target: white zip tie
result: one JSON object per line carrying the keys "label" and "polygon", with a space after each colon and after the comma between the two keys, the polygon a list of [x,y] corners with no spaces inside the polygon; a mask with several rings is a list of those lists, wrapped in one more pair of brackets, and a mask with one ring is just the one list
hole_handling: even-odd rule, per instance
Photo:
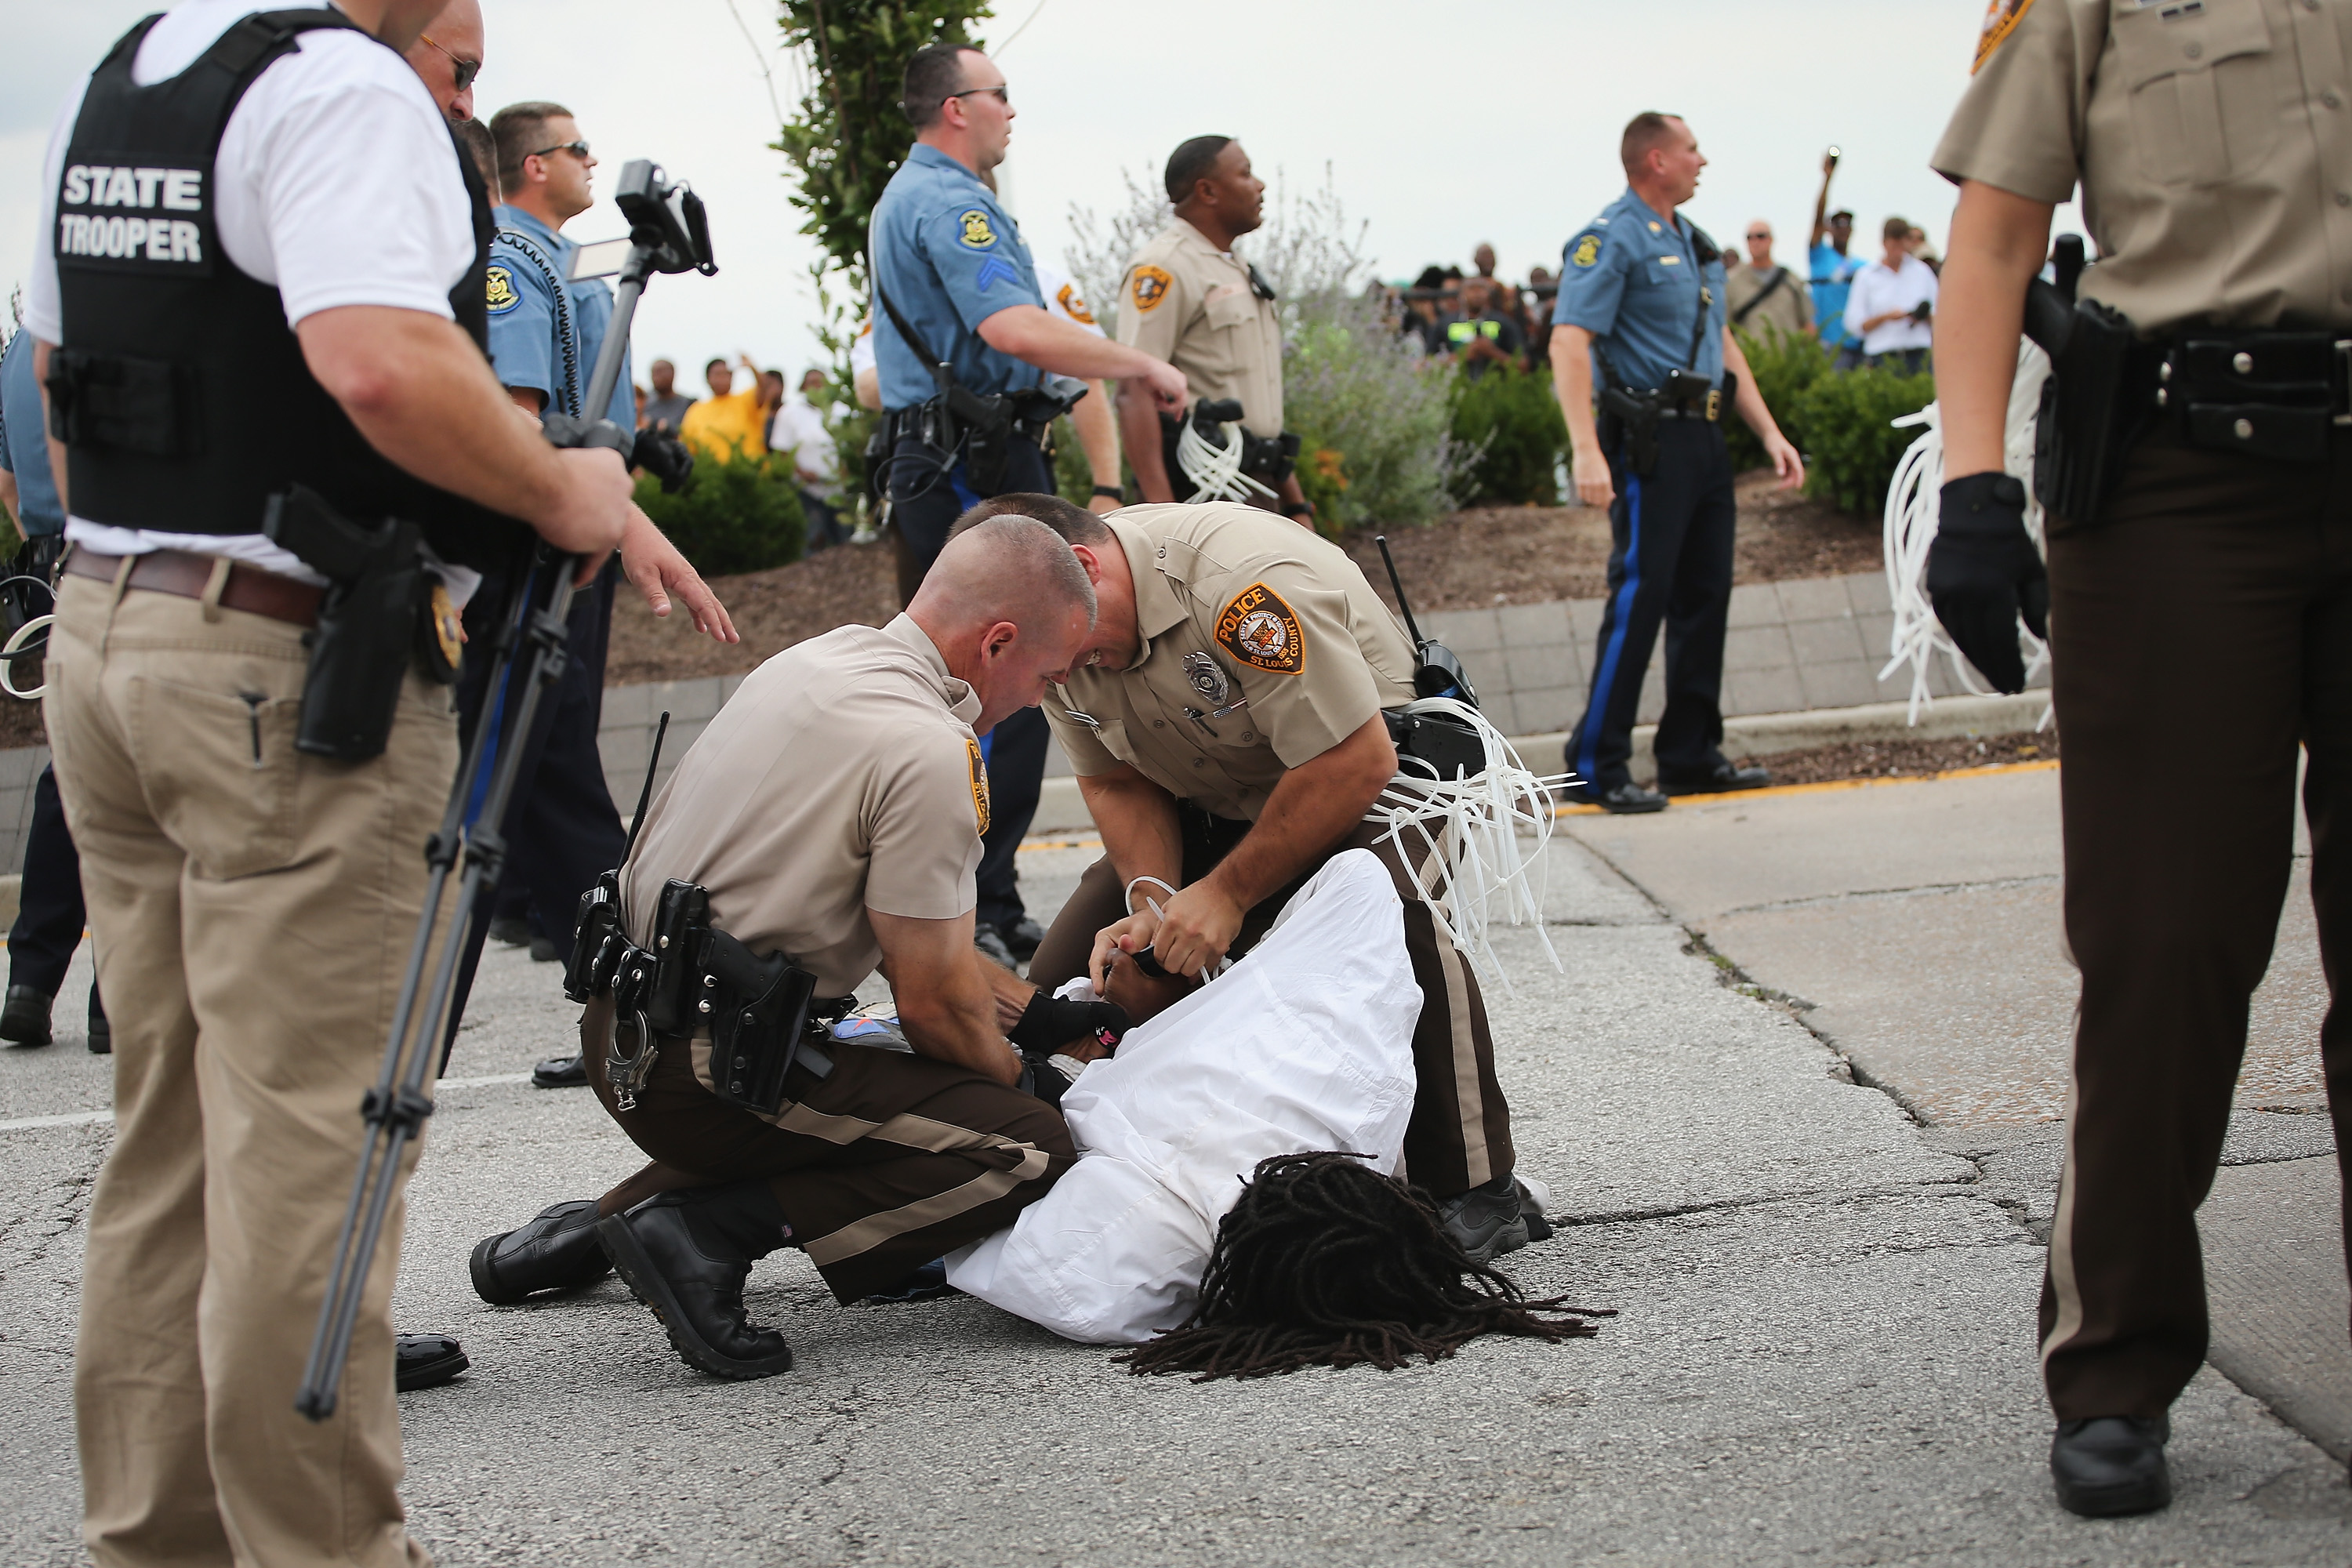
{"label": "white zip tie", "polygon": [[1190,500],[1195,504],[1216,500],[1248,501],[1254,494],[1267,500],[1278,500],[1276,491],[1242,471],[1244,439],[1243,427],[1237,422],[1222,425],[1226,445],[1221,449],[1209,443],[1188,415],[1181,422],[1177,447],[1178,466],[1196,489]]}

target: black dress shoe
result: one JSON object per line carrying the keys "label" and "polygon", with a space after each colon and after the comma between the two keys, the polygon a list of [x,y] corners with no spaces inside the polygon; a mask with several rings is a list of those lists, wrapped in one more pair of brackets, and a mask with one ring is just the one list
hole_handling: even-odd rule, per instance
{"label": "black dress shoe", "polygon": [[554,941],[551,938],[532,935],[529,940],[529,954],[533,963],[555,963],[562,956]]}
{"label": "black dress shoe", "polygon": [[1668,795],[1727,793],[1766,787],[1770,782],[1769,771],[1760,766],[1742,766],[1727,759],[1719,762],[1705,773],[1695,774],[1660,774],[1660,788]]}
{"label": "black dress shoe", "polygon": [[88,1049],[92,1054],[111,1055],[110,1026],[103,1009],[102,1000],[94,982],[89,992],[87,1040]]}
{"label": "black dress shoe", "polygon": [[534,1087],[547,1089],[585,1086],[588,1082],[583,1056],[575,1055],[542,1059],[533,1068],[531,1081]]}
{"label": "black dress shoe", "polygon": [[15,1045],[32,1047],[47,1046],[52,1042],[51,1017],[52,997],[32,986],[13,984],[7,987],[4,1005],[0,1005],[0,1040]]}
{"label": "black dress shoe", "polygon": [[396,1338],[396,1390],[402,1392],[432,1387],[450,1383],[469,1368],[470,1362],[457,1338],[441,1334],[399,1334]]}
{"label": "black dress shoe", "polygon": [[782,1373],[793,1365],[792,1351],[780,1332],[751,1324],[741,1295],[751,1261],[782,1246],[791,1232],[765,1182],[751,1181],[727,1186],[668,1192],[598,1223],[596,1232],[622,1279],[664,1325],[673,1346],[688,1363],[712,1375],[743,1381]]}
{"label": "black dress shoe", "polygon": [[528,918],[520,916],[510,916],[493,919],[489,924],[487,932],[488,940],[506,946],[519,947],[527,945],[531,940]]}
{"label": "black dress shoe", "polygon": [[2172,1496],[2164,1448],[2169,1436],[2168,1418],[2115,1416],[2060,1422],[2053,1439],[2050,1463],[2058,1502],[2076,1515],[2097,1518],[2145,1513],[2167,1507]]}
{"label": "black dress shoe", "polygon": [[1612,815],[1650,814],[1664,810],[1668,804],[1666,795],[1645,789],[1629,780],[1596,793],[1590,785],[1580,784],[1567,786],[1563,797],[1574,803],[1597,805]]}
{"label": "black dress shoe", "polygon": [[998,924],[997,930],[1009,951],[1016,960],[1025,963],[1034,956],[1045,933],[1043,928],[1034,920],[1024,916],[1017,921]]}
{"label": "black dress shoe", "polygon": [[975,945],[985,957],[1003,969],[1017,972],[1018,962],[1003,937],[994,926],[982,923],[975,927]]}
{"label": "black dress shoe", "polygon": [[514,1304],[540,1291],[576,1289],[594,1283],[611,1271],[611,1264],[596,1237],[597,1205],[594,1200],[577,1200],[551,1205],[522,1227],[484,1238],[473,1250],[469,1261],[472,1282],[479,1297],[491,1304]]}

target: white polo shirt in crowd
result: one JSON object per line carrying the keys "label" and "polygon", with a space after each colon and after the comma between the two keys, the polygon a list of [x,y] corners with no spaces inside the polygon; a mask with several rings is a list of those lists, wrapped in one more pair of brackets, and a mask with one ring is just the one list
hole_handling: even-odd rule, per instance
{"label": "white polo shirt in crowd", "polygon": [[1864,355],[1933,347],[1933,325],[1905,317],[1864,333],[1863,321],[1891,310],[1911,311],[1923,302],[1931,303],[1937,298],[1937,278],[1932,269],[1915,257],[1906,255],[1899,269],[1890,269],[1882,259],[1869,263],[1853,278],[1843,321],[1849,336],[1860,338]]}

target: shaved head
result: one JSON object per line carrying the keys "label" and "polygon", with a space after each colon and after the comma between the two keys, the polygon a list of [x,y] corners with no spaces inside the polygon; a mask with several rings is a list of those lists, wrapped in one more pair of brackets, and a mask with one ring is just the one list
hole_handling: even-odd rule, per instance
{"label": "shaved head", "polygon": [[983,521],[952,536],[933,563],[907,611],[946,657],[950,673],[971,684],[982,699],[983,711],[974,729],[986,730],[1018,710],[1040,701],[1045,683],[1063,679],[1092,632],[1097,605],[1087,572],[1058,532],[1030,518],[1007,515]]}

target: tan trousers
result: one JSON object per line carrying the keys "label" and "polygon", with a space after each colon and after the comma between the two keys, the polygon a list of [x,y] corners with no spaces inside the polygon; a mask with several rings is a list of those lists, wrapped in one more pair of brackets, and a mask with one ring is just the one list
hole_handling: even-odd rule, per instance
{"label": "tan trousers", "polygon": [[420,847],[436,826],[457,766],[456,724],[445,689],[413,677],[383,756],[349,766],[296,753],[293,736],[306,659],[298,626],[194,601],[68,575],[49,647],[45,714],[65,809],[76,842],[113,1037],[117,1140],[93,1194],[74,1381],[88,1548],[100,1564],[427,1563],[404,1530],[390,1308],[404,1210],[396,1199],[373,1265],[336,1415],[315,1426],[292,1409],[364,1131],[357,1108],[376,1072],[426,879]]}

